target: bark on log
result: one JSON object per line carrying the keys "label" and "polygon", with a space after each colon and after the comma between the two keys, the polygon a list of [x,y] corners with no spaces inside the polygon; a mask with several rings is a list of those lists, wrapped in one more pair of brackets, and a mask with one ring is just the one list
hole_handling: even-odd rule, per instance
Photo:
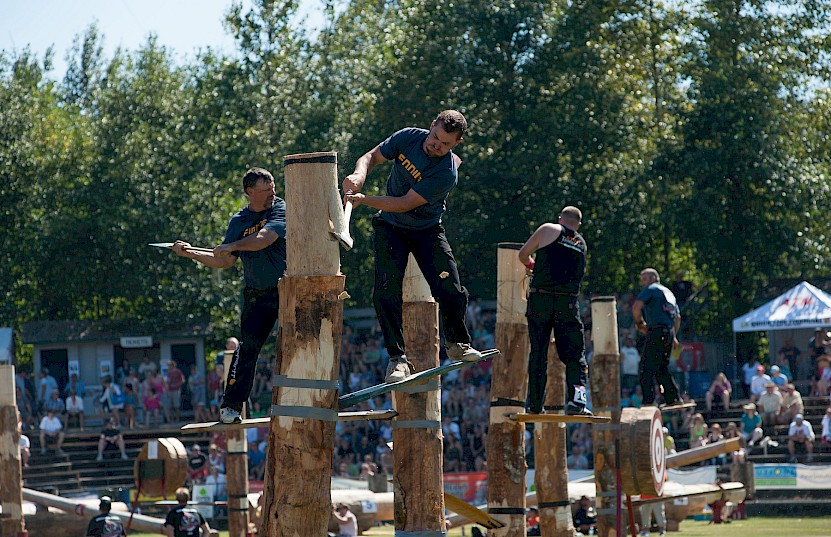
{"label": "bark on log", "polygon": [[[619,463],[618,456],[617,443],[620,415],[620,376],[615,297],[596,297],[591,301],[592,321],[592,340],[595,347],[591,362],[591,377],[598,381],[590,381],[593,411],[597,415],[603,415],[612,417],[612,424],[593,425],[593,437],[595,480],[597,493],[595,503],[598,515],[598,536],[607,537],[614,535],[616,524],[617,492],[615,471]],[[623,520],[628,519],[624,513]]]}
{"label": "bark on log", "polygon": [[339,296],[344,289],[345,277],[339,276],[297,277],[287,276],[280,281],[280,316],[282,359],[280,375],[289,379],[321,381],[321,388],[281,387],[274,398],[273,416],[270,424],[261,534],[270,537],[318,537],[325,534],[332,508],[330,492],[338,391],[331,388],[338,378],[343,306]]}
{"label": "bark on log", "polygon": [[488,513],[495,519],[504,524],[504,528],[490,529],[488,534],[497,537],[522,537],[526,533],[525,510],[525,480],[526,468],[524,439],[525,425],[508,418],[507,414],[523,412],[527,393],[527,379],[529,347],[528,330],[524,315],[526,306],[524,284],[526,280],[525,269],[516,258],[520,243],[500,243],[497,253],[497,319],[495,331],[495,345],[502,353],[493,359],[492,369],[490,421],[486,445],[486,453],[488,464]]}
{"label": "bark on log", "polygon": [[18,427],[18,410],[16,406],[14,376],[14,366],[8,365],[0,365],[0,469],[0,506],[2,510],[0,517],[0,537],[16,537],[24,532],[25,526],[22,511],[22,472],[19,445],[20,435]]}
{"label": "bark on log", "polygon": [[[566,423],[536,423],[534,433],[535,477],[541,533],[542,537],[573,537],[575,533],[570,500],[568,494],[568,475],[566,449]],[[548,375],[544,408],[548,410],[562,411],[565,398],[565,366],[559,359],[553,340],[549,346]]]}
{"label": "bark on log", "polygon": [[[393,451],[394,522],[396,532],[433,532],[437,535],[446,530],[444,515],[441,413],[439,379],[434,377],[426,383],[412,386],[413,391],[405,390],[394,392],[395,406],[400,415],[393,420],[393,445],[406,447]],[[403,284],[403,304],[402,308],[405,345],[408,358],[418,372],[439,366],[439,345],[438,306],[431,296],[429,287],[412,255],[408,262]],[[428,391],[421,391],[432,386]]]}

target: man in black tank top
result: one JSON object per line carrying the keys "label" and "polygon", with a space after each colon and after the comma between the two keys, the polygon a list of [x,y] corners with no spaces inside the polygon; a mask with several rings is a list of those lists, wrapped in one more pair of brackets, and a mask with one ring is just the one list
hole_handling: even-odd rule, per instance
{"label": "man in black tank top", "polygon": [[[546,223],[539,227],[521,248],[518,255],[519,259],[533,274],[528,297],[527,316],[530,345],[527,409],[529,413],[542,413],[547,379],[547,358],[550,338],[553,329],[558,356],[565,365],[568,390],[565,412],[570,415],[592,415],[586,407],[587,396],[588,370],[584,349],[583,330],[577,298],[585,271],[587,250],[585,240],[577,231],[581,225],[582,215],[578,207],[567,206],[560,212],[558,224]],[[536,259],[529,257],[536,252]]]}

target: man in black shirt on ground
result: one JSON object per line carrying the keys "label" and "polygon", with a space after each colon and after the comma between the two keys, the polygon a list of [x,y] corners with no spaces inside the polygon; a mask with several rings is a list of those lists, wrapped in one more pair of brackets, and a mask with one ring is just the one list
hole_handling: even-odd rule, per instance
{"label": "man in black shirt on ground", "polygon": [[86,534],[87,537],[117,537],[126,536],[126,532],[119,517],[110,514],[112,499],[108,496],[102,496],[100,500],[99,509],[99,514],[90,520]]}
{"label": "man in black shirt on ground", "polygon": [[[587,398],[588,368],[584,352],[583,329],[577,297],[585,270],[587,249],[585,239],[577,232],[582,222],[582,213],[577,207],[567,206],[560,212],[558,223],[546,223],[540,226],[521,248],[518,255],[519,260],[533,275],[529,291],[527,313],[530,350],[528,371],[529,379],[527,409],[529,413],[542,413],[547,381],[548,351],[552,329],[559,358],[565,365],[568,391],[565,412],[570,415],[592,415],[586,407]],[[536,260],[529,257],[536,252]]]}
{"label": "man in black shirt on ground", "polygon": [[208,537],[211,532],[210,526],[201,514],[194,508],[187,505],[190,498],[190,494],[187,488],[182,487],[177,489],[175,494],[178,505],[172,509],[168,514],[163,525],[163,529],[167,537],[201,537]]}

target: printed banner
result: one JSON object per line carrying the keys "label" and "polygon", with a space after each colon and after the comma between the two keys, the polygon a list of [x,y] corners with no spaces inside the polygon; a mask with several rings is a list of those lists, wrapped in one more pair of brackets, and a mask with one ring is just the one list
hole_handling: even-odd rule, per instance
{"label": "printed banner", "polygon": [[487,502],[487,473],[483,472],[476,472],[474,473],[452,473],[443,475],[445,492],[453,495],[470,503],[475,505],[482,504]]}
{"label": "printed banner", "polygon": [[669,480],[686,485],[709,484],[713,484],[717,482],[716,466],[706,466],[690,470],[667,469],[667,476]]}
{"label": "printed banner", "polygon": [[831,466],[810,466],[798,464],[755,464],[755,485],[757,489],[823,489],[827,490],[831,489]]}

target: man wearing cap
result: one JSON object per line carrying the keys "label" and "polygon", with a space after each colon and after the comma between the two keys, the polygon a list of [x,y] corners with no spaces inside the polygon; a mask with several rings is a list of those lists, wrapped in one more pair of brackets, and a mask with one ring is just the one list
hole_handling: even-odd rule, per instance
{"label": "man wearing cap", "polygon": [[765,392],[759,396],[758,405],[758,409],[762,417],[762,421],[763,425],[775,425],[782,406],[782,396],[773,381],[765,383]]}
{"label": "man wearing cap", "polygon": [[169,511],[162,527],[165,534],[169,537],[203,537],[207,537],[212,533],[209,525],[200,512],[193,507],[189,507],[190,494],[187,488],[181,487],[176,490],[175,495],[178,505]]}
{"label": "man wearing cap", "polygon": [[358,534],[358,528],[356,516],[349,510],[348,506],[342,503],[338,503],[335,507],[333,514],[339,526],[339,533],[337,537],[356,537]]}
{"label": "man wearing cap", "polygon": [[125,442],[120,430],[116,426],[116,421],[111,417],[107,422],[105,429],[101,431],[99,436],[97,461],[103,461],[103,453],[107,446],[111,444],[116,446],[120,451],[122,460],[128,460],[125,447]]}
{"label": "man wearing cap", "polygon": [[778,365],[773,365],[770,369],[770,374],[771,380],[778,388],[783,386],[788,383],[788,377],[783,373]]}
{"label": "man wearing cap", "polygon": [[191,453],[188,459],[188,475],[191,482],[197,483],[201,483],[208,473],[208,458],[202,453],[201,448],[198,444],[194,444],[191,449]]}
{"label": "man wearing cap", "polygon": [[644,350],[640,366],[640,381],[643,393],[643,405],[653,405],[655,400],[655,382],[662,388],[665,404],[672,405],[679,402],[679,392],[677,384],[668,369],[670,355],[673,348],[679,344],[677,337],[681,319],[680,311],[675,297],[671,291],[660,283],[660,276],[654,268],[646,268],[640,272],[640,282],[643,287],[633,306],[633,315],[638,331],[645,335]]}
{"label": "man wearing cap", "polygon": [[771,382],[771,378],[765,372],[765,367],[761,364],[756,367],[756,373],[751,380],[750,385],[750,398],[751,402],[756,402],[761,394],[765,392],[765,385],[769,382]]}
{"label": "man wearing cap", "polygon": [[787,364],[791,379],[795,380],[801,369],[801,358],[802,354],[800,350],[795,346],[791,337],[785,337],[784,345],[779,350],[777,354],[777,363],[784,365]]}
{"label": "man wearing cap", "polygon": [[[529,289],[526,314],[530,344],[527,404],[528,413],[542,413],[546,390],[549,346],[553,334],[559,360],[565,365],[567,393],[564,413],[574,415],[592,415],[586,407],[587,401],[588,368],[585,354],[583,328],[577,299],[585,271],[587,250],[586,242],[578,231],[582,222],[582,212],[575,206],[566,206],[560,212],[557,223],[545,223],[535,231],[518,252],[518,259],[533,275]],[[529,256],[535,253],[535,260]]]}
{"label": "man wearing cap", "polygon": [[795,451],[797,444],[802,444],[807,454],[806,462],[813,462],[813,443],[815,439],[815,435],[810,422],[805,421],[802,414],[796,414],[794,421],[790,423],[788,435],[788,451],[790,455],[789,462],[793,463],[797,462]]}
{"label": "man wearing cap", "polygon": [[120,518],[110,514],[112,499],[108,496],[102,496],[100,500],[99,509],[99,514],[94,517],[90,520],[86,534],[87,537],[113,537],[126,536],[126,532]]}
{"label": "man wearing cap", "polygon": [[780,408],[780,414],[778,418],[778,423],[783,424],[790,423],[794,419],[796,415],[804,412],[804,405],[801,394],[797,391],[794,384],[789,383],[779,389],[782,395],[782,404]]}

